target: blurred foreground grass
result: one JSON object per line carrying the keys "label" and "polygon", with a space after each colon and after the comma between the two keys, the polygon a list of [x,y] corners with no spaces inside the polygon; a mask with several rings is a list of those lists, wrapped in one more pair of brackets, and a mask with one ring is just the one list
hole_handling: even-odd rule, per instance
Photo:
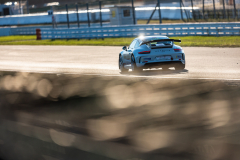
{"label": "blurred foreground grass", "polygon": [[61,158],[63,160],[75,159],[94,160],[113,160],[117,159],[126,160],[224,160],[238,160],[240,156],[240,123],[239,119],[240,113],[240,88],[236,86],[230,87],[219,81],[214,80],[166,79],[134,78],[85,75],[43,74],[23,72],[0,72],[0,147],[0,158],[18,160],[42,160],[45,155],[49,156],[53,159]]}
{"label": "blurred foreground grass", "polygon": [[[89,40],[85,39],[77,40],[78,39],[70,40],[36,40],[36,36],[8,36],[6,37],[0,37],[0,45],[82,45],[103,46],[127,46],[131,43],[134,38],[133,37],[127,38],[105,38],[104,40],[100,39],[93,39]],[[207,47],[240,47],[240,37],[238,36],[221,37],[207,36],[188,36],[186,37],[170,37],[176,39],[181,39],[182,41],[183,42],[179,45],[182,46],[186,46]]]}

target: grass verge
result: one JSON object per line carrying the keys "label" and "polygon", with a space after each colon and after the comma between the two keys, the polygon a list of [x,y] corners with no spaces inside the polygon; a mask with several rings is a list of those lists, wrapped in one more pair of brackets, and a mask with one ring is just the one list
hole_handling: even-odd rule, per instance
{"label": "grass verge", "polygon": [[[36,36],[8,36],[6,37],[0,37],[0,45],[82,45],[103,46],[127,46],[131,43],[134,38],[105,38],[104,40],[100,39],[96,39],[86,40],[87,39],[75,40],[36,40]],[[240,36],[219,37],[207,36],[189,36],[185,37],[170,37],[176,39],[181,39],[182,41],[181,46],[188,46],[209,47],[240,47]]]}

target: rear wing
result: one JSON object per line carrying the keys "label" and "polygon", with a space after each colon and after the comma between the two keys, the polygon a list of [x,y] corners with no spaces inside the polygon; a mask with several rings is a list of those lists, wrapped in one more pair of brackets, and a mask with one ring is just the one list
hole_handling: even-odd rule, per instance
{"label": "rear wing", "polygon": [[144,44],[155,42],[167,41],[180,42],[181,42],[180,38],[179,40],[171,39],[160,39],[158,40],[146,41],[141,43],[140,46]]}

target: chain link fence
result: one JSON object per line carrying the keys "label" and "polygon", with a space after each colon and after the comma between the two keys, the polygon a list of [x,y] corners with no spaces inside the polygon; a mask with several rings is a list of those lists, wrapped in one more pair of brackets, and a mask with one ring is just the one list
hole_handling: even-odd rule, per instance
{"label": "chain link fence", "polygon": [[240,16],[240,1],[238,0],[200,0],[196,1],[192,0],[183,0],[183,2],[186,6],[195,8],[191,11],[192,19],[196,20],[213,21],[231,20],[237,20]]}
{"label": "chain link fence", "polygon": [[[207,22],[238,21],[240,16],[240,0],[114,0],[105,0],[101,1],[95,0],[90,1],[83,1],[74,3],[73,1],[67,3],[59,3],[59,5],[51,6],[45,6],[34,8],[32,6],[28,6],[28,2],[24,2],[23,13],[30,13],[39,15],[44,14],[44,15],[49,14],[46,24],[51,26],[50,22],[52,21],[53,27],[65,28],[88,27],[98,27],[112,25],[137,24],[150,24],[173,23],[196,22]],[[128,16],[133,20],[126,20],[124,16]],[[114,19],[118,21],[113,23]],[[112,9],[117,7],[117,10]],[[52,10],[54,12],[48,12]],[[123,15],[120,15],[120,11]]]}

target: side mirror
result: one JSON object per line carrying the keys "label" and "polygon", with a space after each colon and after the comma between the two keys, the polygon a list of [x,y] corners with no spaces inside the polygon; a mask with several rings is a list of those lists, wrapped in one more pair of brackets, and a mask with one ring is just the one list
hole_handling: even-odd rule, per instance
{"label": "side mirror", "polygon": [[127,47],[125,46],[121,49],[126,50],[127,50]]}

